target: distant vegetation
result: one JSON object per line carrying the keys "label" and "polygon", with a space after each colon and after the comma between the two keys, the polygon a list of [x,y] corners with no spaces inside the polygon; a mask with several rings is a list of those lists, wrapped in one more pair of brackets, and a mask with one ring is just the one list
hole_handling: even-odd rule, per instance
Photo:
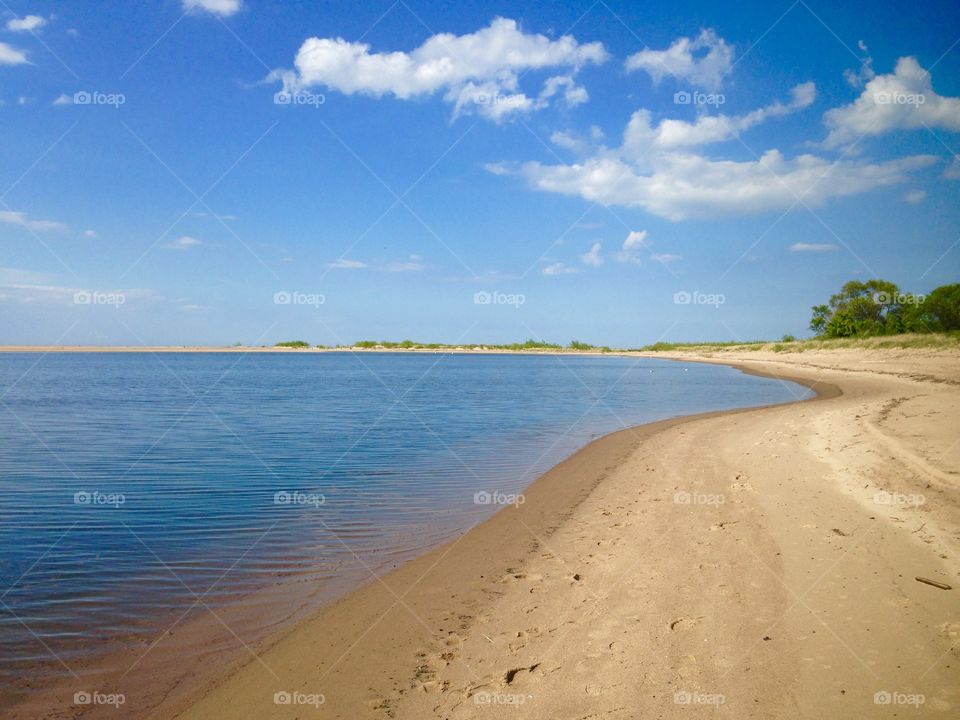
{"label": "distant vegetation", "polygon": [[903,292],[892,282],[876,279],[863,282],[854,280],[847,283],[824,304],[814,306],[810,328],[818,337],[839,338],[884,336],[912,333],[950,332],[960,330],[960,283],[938,287],[927,296]]}
{"label": "distant vegetation", "polygon": [[355,342],[352,347],[363,349],[403,349],[432,350],[467,349],[510,351],[554,351],[565,350],[591,352],[611,352],[611,348],[604,346],[597,346],[574,340],[565,349],[562,345],[541,340],[529,339],[522,343],[496,344],[464,343],[455,345],[438,343],[419,343],[408,340],[398,342],[382,340],[381,341],[365,340]]}
{"label": "distant vegetation", "polygon": [[[938,287],[926,296],[903,292],[892,282],[877,279],[864,282],[856,280],[847,283],[824,304],[814,306],[810,326],[816,337],[798,341],[793,335],[785,334],[779,342],[766,340],[685,343],[661,342],[636,348],[614,350],[607,346],[597,346],[574,339],[567,346],[542,340],[529,339],[521,343],[498,344],[470,343],[453,344],[379,340],[360,340],[349,346],[338,345],[335,349],[418,350],[450,350],[607,353],[612,352],[663,352],[694,351],[704,353],[740,351],[802,352],[806,350],[841,348],[928,348],[960,346],[960,283]],[[312,346],[305,340],[278,342],[275,347],[307,349]],[[317,349],[328,349],[320,344]]]}

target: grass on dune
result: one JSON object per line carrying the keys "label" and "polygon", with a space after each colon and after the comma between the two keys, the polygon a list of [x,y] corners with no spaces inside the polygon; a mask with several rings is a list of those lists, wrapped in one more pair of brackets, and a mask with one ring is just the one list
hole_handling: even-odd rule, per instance
{"label": "grass on dune", "polygon": [[816,338],[775,342],[771,341],[685,343],[671,343],[661,342],[638,349],[644,352],[671,352],[686,351],[708,353],[738,351],[802,352],[810,350],[859,349],[957,349],[960,345],[960,332],[940,333],[910,334],[846,338]]}

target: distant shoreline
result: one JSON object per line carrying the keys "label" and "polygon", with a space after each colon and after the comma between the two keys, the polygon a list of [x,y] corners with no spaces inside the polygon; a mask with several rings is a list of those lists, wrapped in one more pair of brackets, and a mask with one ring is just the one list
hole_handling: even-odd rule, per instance
{"label": "distant shoreline", "polygon": [[309,354],[332,353],[414,353],[499,354],[521,354],[544,355],[560,354],[579,355],[622,355],[637,352],[622,350],[576,350],[565,348],[510,350],[474,346],[430,348],[369,348],[351,347],[329,348],[297,348],[266,346],[233,346],[227,347],[205,346],[40,346],[22,345],[24,346],[0,346],[0,353],[202,353],[231,353],[236,354],[259,353]]}

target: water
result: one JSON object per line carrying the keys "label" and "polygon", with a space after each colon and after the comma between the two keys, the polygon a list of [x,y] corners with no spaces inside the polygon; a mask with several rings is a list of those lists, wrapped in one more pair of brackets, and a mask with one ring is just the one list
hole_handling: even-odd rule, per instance
{"label": "water", "polygon": [[50,676],[108,649],[111,640],[155,634],[160,618],[187,608],[200,597],[212,608],[283,579],[296,580],[303,590],[288,602],[326,597],[316,590],[361,581],[468,528],[498,507],[476,502],[476,492],[517,493],[544,471],[595,437],[627,426],[696,412],[792,401],[812,394],[798,385],[745,375],[726,367],[618,357],[395,354],[88,354],[0,354],[0,678],[32,671]]}

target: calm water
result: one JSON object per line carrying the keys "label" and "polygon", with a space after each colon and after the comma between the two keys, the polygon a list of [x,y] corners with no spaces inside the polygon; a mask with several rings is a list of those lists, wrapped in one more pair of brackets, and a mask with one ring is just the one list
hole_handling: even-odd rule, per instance
{"label": "calm water", "polygon": [[211,607],[282,578],[297,579],[307,593],[350,577],[355,584],[403,559],[456,534],[498,508],[474,502],[476,492],[517,493],[542,472],[596,436],[631,425],[684,414],[802,399],[812,394],[801,386],[744,375],[729,368],[628,358],[395,354],[181,354],[0,354],[0,675],[48,663],[45,673],[63,671],[51,650],[67,664],[106,649],[107,639],[156,632],[155,618],[190,606],[200,594]]}

